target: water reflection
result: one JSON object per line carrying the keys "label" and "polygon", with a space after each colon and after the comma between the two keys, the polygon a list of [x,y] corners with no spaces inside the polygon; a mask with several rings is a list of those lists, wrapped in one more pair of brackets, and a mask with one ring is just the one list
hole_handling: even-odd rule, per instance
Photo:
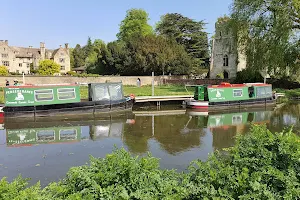
{"label": "water reflection", "polygon": [[27,177],[32,177],[32,184],[40,179],[43,186],[51,181],[55,181],[63,177],[70,167],[85,164],[88,160],[88,156],[103,157],[114,149],[114,145],[128,149],[131,153],[142,155],[149,151],[156,157],[161,158],[161,164],[163,168],[175,168],[179,170],[184,170],[192,160],[199,159],[205,160],[210,152],[232,146],[234,142],[234,136],[238,133],[246,133],[249,129],[251,123],[265,123],[272,131],[279,131],[285,127],[293,125],[295,132],[299,131],[300,123],[300,104],[284,105],[274,110],[251,110],[245,111],[239,110],[228,113],[208,113],[189,110],[148,111],[129,113],[119,116],[109,116],[86,119],[60,119],[52,120],[46,119],[18,121],[6,121],[2,124],[3,130],[0,130],[0,178],[6,175],[10,181],[20,173]]}

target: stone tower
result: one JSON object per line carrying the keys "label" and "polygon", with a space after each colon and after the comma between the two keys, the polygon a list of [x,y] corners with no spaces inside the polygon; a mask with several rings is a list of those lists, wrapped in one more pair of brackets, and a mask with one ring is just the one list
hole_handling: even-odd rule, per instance
{"label": "stone tower", "polygon": [[230,19],[225,17],[218,20],[218,21],[215,25],[215,36],[212,42],[212,55],[210,69],[210,78],[219,78],[223,77],[227,79],[235,78],[237,71],[241,71],[242,69],[246,68],[246,60],[244,55],[239,51],[239,47],[237,45],[236,39],[233,35],[231,30],[226,26]]}

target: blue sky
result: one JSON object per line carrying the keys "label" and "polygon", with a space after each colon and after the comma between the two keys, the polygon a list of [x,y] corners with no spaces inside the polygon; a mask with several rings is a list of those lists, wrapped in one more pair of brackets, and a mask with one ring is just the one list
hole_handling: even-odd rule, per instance
{"label": "blue sky", "polygon": [[136,0],[42,0],[1,0],[1,22],[0,39],[5,40],[9,40],[9,45],[16,46],[28,46],[39,47],[39,42],[45,42],[47,48],[57,48],[60,44],[69,43],[72,48],[78,43],[82,45],[86,43],[88,36],[94,39],[101,39],[107,42],[115,40],[119,29],[119,24],[124,18],[128,9],[133,8],[141,8],[147,11],[150,19],[149,23],[154,26],[159,21],[161,16],[167,13],[177,12],[196,20],[204,20],[207,24],[205,30],[211,34],[214,32],[214,24],[218,17],[222,16],[229,13],[229,7],[233,0]]}

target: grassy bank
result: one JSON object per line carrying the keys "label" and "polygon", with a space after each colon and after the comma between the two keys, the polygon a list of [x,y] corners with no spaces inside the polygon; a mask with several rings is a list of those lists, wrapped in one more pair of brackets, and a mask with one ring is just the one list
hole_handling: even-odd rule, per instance
{"label": "grassy bank", "polygon": [[174,170],[162,170],[159,166],[159,159],[149,156],[143,158],[133,157],[123,149],[117,150],[103,158],[91,158],[89,165],[70,168],[65,179],[57,183],[51,183],[45,188],[40,188],[39,184],[26,188],[26,181],[20,178],[10,183],[3,178],[0,182],[0,199],[6,200],[17,199],[30,199],[34,200],[41,199],[57,200],[68,199],[83,199],[87,200],[98,199],[134,200],[141,199],[167,200],[226,199],[300,199],[300,137],[288,131],[280,133],[272,133],[263,126],[254,126],[249,134],[238,137],[234,147],[228,149],[226,154],[214,153],[205,163],[198,160],[192,162],[186,173],[179,173]]}

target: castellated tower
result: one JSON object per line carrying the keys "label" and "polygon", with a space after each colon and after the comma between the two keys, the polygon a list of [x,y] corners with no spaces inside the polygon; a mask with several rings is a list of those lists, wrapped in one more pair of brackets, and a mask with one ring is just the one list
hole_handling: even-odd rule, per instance
{"label": "castellated tower", "polygon": [[223,18],[218,20],[218,21],[215,25],[215,34],[212,45],[212,51],[210,69],[210,78],[218,78],[222,77],[231,79],[236,77],[236,73],[247,67],[246,66],[246,60],[245,55],[241,53],[240,49],[237,45],[236,39],[233,35],[232,31],[227,26],[229,18]]}

